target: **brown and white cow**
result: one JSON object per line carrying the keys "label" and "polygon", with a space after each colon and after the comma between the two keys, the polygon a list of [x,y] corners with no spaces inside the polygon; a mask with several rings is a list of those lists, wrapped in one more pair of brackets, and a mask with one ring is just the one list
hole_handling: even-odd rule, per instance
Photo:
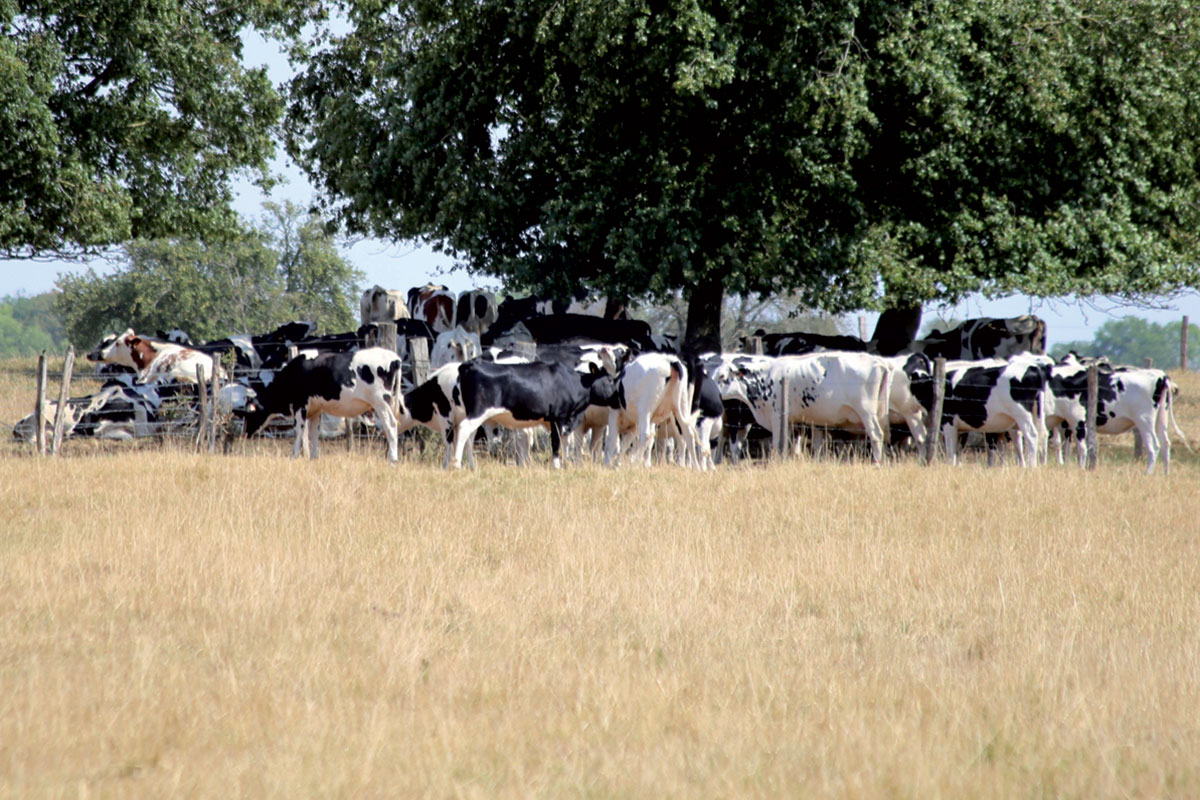
{"label": "brown and white cow", "polygon": [[407,296],[407,307],[413,319],[424,321],[432,328],[435,334],[449,331],[455,327],[456,297],[445,285],[428,283],[423,286],[410,289]]}
{"label": "brown and white cow", "polygon": [[[203,368],[206,380],[212,376],[214,368],[220,370],[213,357],[191,348],[165,341],[141,337],[130,328],[120,334],[111,334],[87,355],[88,360],[108,362],[133,368],[137,373],[137,382],[144,383],[171,381],[185,383],[198,383],[198,369]],[[222,370],[220,376],[225,377]]]}

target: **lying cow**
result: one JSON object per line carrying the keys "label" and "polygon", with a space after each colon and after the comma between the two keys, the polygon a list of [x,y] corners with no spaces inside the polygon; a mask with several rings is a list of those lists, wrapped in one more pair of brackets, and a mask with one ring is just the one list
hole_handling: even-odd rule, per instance
{"label": "lying cow", "polygon": [[162,340],[137,336],[131,328],[122,333],[109,335],[95,348],[87,354],[88,361],[103,361],[133,368],[136,372],[138,383],[149,383],[157,381],[169,381],[196,384],[198,380],[198,370],[203,369],[206,381],[211,378],[214,369],[219,369],[213,357],[194,349]]}
{"label": "lying cow", "polygon": [[319,423],[323,414],[340,417],[355,417],[373,410],[377,427],[381,428],[387,441],[387,455],[390,462],[398,461],[397,417],[406,415],[400,390],[401,359],[393,352],[382,348],[367,348],[353,352],[316,354],[303,352],[286,365],[269,385],[260,390],[257,397],[247,405],[244,435],[254,435],[273,414],[291,416],[296,424],[293,458],[298,457],[302,449],[314,460],[318,455]]}
{"label": "lying cow", "polygon": [[[114,380],[105,383],[98,392],[91,395],[70,399],[64,409],[63,438],[85,436],[100,439],[127,439],[149,435],[163,401],[153,386],[131,386],[121,381]],[[33,439],[36,428],[34,415],[30,414],[14,426],[13,435],[15,439],[26,441]],[[50,437],[58,404],[52,401],[47,403],[43,413],[46,435]]]}

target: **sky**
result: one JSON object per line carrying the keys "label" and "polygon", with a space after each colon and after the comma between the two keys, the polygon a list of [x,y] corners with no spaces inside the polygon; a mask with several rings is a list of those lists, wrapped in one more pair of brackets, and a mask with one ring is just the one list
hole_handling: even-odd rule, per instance
{"label": "sky", "polygon": [[[1165,298],[1151,307],[1130,305],[1117,298],[1100,298],[1082,302],[1074,298],[1043,299],[1016,295],[992,301],[977,295],[955,305],[928,304],[924,311],[925,318],[1007,317],[1035,313],[1046,321],[1048,344],[1091,339],[1096,329],[1107,320],[1127,316],[1139,316],[1160,324],[1176,321],[1186,314],[1191,322],[1200,324],[1200,292],[1189,291],[1172,298]],[[386,288],[403,290],[434,280],[457,292],[476,287],[499,288],[495,278],[474,278],[462,270],[452,270],[453,260],[427,246],[367,239],[342,248],[343,256],[365,275],[363,290],[377,284]],[[32,295],[51,290],[59,274],[95,268],[99,272],[113,269],[111,264],[101,261],[86,263],[0,260],[0,297],[19,294]],[[267,199],[290,200],[303,207],[313,199],[314,191],[301,172],[281,154],[275,161],[275,169],[287,180],[268,198],[247,180],[235,183],[235,209],[246,218],[257,219],[262,213],[262,203]],[[253,33],[246,35],[244,54],[247,64],[267,66],[271,79],[279,86],[291,76],[291,68],[277,47]],[[846,322],[847,332],[858,334],[857,315],[850,315]],[[869,333],[879,315],[873,312],[864,312]]]}

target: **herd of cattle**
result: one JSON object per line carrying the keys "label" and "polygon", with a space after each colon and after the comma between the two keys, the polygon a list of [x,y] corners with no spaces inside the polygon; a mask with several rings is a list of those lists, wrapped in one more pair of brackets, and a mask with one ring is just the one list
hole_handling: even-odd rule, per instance
{"label": "herd of cattle", "polygon": [[[991,449],[1012,441],[1017,463],[1032,466],[1046,460],[1051,440],[1061,464],[1063,438],[1075,440],[1080,465],[1086,461],[1087,366],[1074,356],[1056,361],[1044,355],[1045,325],[1036,317],[973,320],[915,341],[882,341],[804,333],[762,334],[743,344],[761,352],[678,354],[673,341],[626,315],[622,305],[582,295],[566,301],[509,298],[498,304],[488,292],[470,291],[456,297],[444,287],[430,284],[402,294],[375,286],[361,297],[362,327],[351,333],[315,337],[312,323],[293,322],[264,335],[237,335],[197,346],[178,330],[145,337],[130,330],[108,336],[86,357],[114,373],[96,394],[74,399],[64,411],[68,435],[129,439],[155,429],[170,397],[187,405],[200,376],[218,375],[217,409],[242,421],[243,435],[251,436],[282,415],[293,427],[293,455],[316,456],[324,419],[369,416],[386,441],[389,461],[399,459],[399,434],[420,425],[443,435],[445,466],[473,465],[476,436],[496,437],[507,428],[519,463],[527,463],[535,432],[548,429],[553,466],[587,456],[613,466],[623,460],[650,465],[656,452],[681,464],[707,470],[726,453],[734,462],[750,453],[748,436],[775,446],[789,442],[793,425],[806,424],[866,440],[872,461],[881,462],[889,442],[924,452],[927,437],[941,434],[949,461],[957,462],[961,436],[984,433]],[[1097,432],[1113,435],[1135,429],[1144,447],[1149,473],[1160,459],[1170,469],[1169,424],[1183,440],[1171,410],[1175,388],[1162,370],[1100,364]],[[414,383],[407,342],[427,339],[430,374]],[[942,418],[931,426],[936,358],[947,358]],[[382,321],[397,325],[397,350],[368,346]],[[13,436],[32,439],[33,415],[17,424]],[[228,376],[220,361],[227,352],[236,366]]]}

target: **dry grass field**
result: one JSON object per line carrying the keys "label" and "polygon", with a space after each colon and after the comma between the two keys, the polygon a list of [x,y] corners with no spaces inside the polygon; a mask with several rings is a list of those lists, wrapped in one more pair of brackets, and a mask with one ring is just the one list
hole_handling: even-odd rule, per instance
{"label": "dry grass field", "polygon": [[[237,448],[229,455],[197,455],[179,447],[69,447],[59,459],[39,459],[7,441],[0,451],[0,796],[409,797],[1199,797],[1200,767],[1200,459],[1176,444],[1171,475],[1143,476],[1125,436],[1106,442],[1101,469],[884,466],[802,460],[695,475],[674,468],[525,470],[485,463],[475,473],[446,474],[424,460],[387,466],[380,445],[354,452],[332,444],[315,463],[289,461],[282,442]],[[0,373],[0,420],[10,424],[31,405],[29,378]],[[1200,378],[1184,374],[1175,411],[1185,431],[1200,440]]]}

